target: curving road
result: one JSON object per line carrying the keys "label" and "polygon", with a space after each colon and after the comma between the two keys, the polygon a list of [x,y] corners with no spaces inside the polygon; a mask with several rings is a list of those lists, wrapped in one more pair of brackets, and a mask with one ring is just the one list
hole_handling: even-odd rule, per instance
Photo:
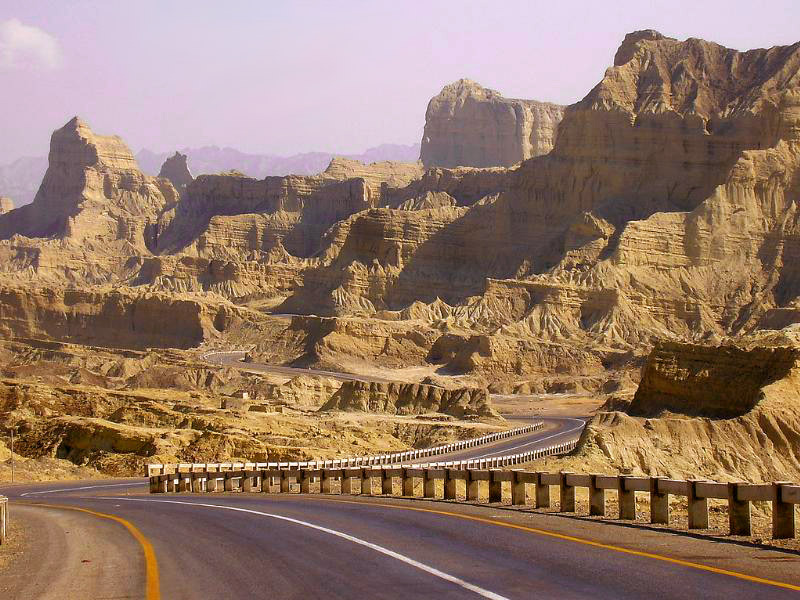
{"label": "curving road", "polygon": [[[519,598],[666,599],[692,597],[736,599],[797,597],[800,587],[800,559],[798,555],[660,531],[522,509],[406,499],[311,495],[215,494],[148,495],[145,479],[0,486],[12,501],[11,517],[24,531],[22,551],[0,575],[0,598],[30,599],[143,598],[149,600],[211,598],[480,598]],[[570,439],[585,425],[582,419],[550,418],[550,429],[447,455],[448,461],[520,452]],[[288,367],[267,367],[283,373]]]}
{"label": "curving road", "polygon": [[[410,462],[420,464],[439,461],[462,460],[497,457],[508,454],[521,453],[575,439],[579,435],[586,423],[586,419],[571,417],[548,417],[533,415],[503,415],[510,421],[542,421],[547,425],[545,429],[517,436],[491,444],[433,457],[428,457]],[[383,383],[393,381],[379,377],[321,370],[243,362],[246,351],[225,351],[223,352],[210,352],[204,355],[204,359],[214,364],[255,372],[295,376],[303,374],[324,376],[343,381],[359,381]]]}
{"label": "curving road", "polygon": [[[796,597],[800,586],[800,556],[587,520],[502,508],[384,498],[230,494],[148,496],[144,480],[50,485],[17,486],[1,490],[14,500],[14,517],[48,537],[31,537],[29,548],[13,567],[22,577],[0,571],[0,596],[22,600],[48,598],[124,597],[179,599],[210,598],[496,598],[677,598],[694,597],[736,599]],[[140,541],[123,524],[102,515],[112,515],[136,527]],[[152,593],[154,570],[157,574],[157,593],[145,594],[149,580]],[[81,586],[93,581],[89,596]],[[149,547],[152,560],[147,560],[143,544]],[[87,578],[85,572],[93,569],[96,579]],[[101,577],[113,567],[114,577]],[[104,554],[91,550],[100,543]],[[34,502],[42,506],[24,506],[21,502]]]}

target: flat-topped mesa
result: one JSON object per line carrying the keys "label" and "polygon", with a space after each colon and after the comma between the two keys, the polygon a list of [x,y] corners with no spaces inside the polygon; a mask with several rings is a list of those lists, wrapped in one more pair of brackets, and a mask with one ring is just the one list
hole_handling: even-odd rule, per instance
{"label": "flat-topped mesa", "polygon": [[430,100],[426,114],[426,122],[421,145],[421,159],[426,167],[441,167],[473,166],[477,167],[510,166],[532,157],[548,153],[552,149],[558,124],[563,116],[564,106],[532,100],[509,99],[468,79],[462,79],[444,87],[440,94]]}
{"label": "flat-topped mesa", "polygon": [[186,188],[194,179],[194,178],[188,166],[188,156],[177,151],[174,155],[166,159],[161,168],[159,173],[159,177],[168,179],[179,193],[183,194]]}
{"label": "flat-topped mesa", "polygon": [[366,164],[358,160],[342,157],[334,157],[322,175],[338,179],[363,178],[370,189],[371,197],[376,200],[372,204],[377,204],[381,188],[384,184],[391,188],[397,188],[405,186],[424,175],[424,168],[420,162],[409,163],[394,161],[383,161]]}

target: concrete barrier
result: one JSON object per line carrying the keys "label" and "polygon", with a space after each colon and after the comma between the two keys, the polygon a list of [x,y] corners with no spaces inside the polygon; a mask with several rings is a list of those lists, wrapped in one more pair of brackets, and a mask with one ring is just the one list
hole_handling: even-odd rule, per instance
{"label": "concrete barrier", "polygon": [[7,533],[8,515],[8,498],[0,495],[0,545],[4,544],[6,540]]}
{"label": "concrete barrier", "polygon": [[[796,505],[800,504],[800,485],[788,482],[757,484],[738,482],[721,483],[703,480],[675,480],[662,477],[641,477],[624,475],[580,474],[562,471],[557,473],[482,468],[489,461],[454,461],[449,463],[397,466],[370,466],[335,469],[322,469],[300,463],[291,463],[275,467],[240,470],[158,474],[150,477],[151,493],[179,493],[248,492],[403,496],[439,500],[510,504],[549,508],[551,487],[559,487],[559,512],[577,512],[576,488],[587,488],[589,492],[589,515],[603,517],[607,515],[606,490],[617,490],[619,507],[618,520],[636,520],[636,493],[648,494],[650,499],[649,522],[666,525],[670,523],[670,496],[687,497],[688,525],[690,529],[709,528],[708,499],[727,500],[730,535],[751,536],[751,503],[757,501],[770,502],[772,506],[772,536],[777,539],[796,537]],[[4,529],[7,516],[7,500],[0,496],[0,517]],[[553,451],[564,450],[560,444]]]}

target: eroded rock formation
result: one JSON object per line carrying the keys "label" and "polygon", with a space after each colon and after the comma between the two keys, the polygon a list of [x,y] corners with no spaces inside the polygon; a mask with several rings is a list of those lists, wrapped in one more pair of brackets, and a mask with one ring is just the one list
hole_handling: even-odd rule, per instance
{"label": "eroded rock formation", "polygon": [[450,167],[467,166],[480,167],[511,166],[529,158],[546,154],[552,149],[559,123],[563,115],[564,106],[532,100],[509,99],[468,79],[462,79],[444,87],[429,103],[421,146],[421,159],[426,167]]}
{"label": "eroded rock formation", "polygon": [[379,383],[369,383],[358,381],[347,381],[320,410],[357,411],[375,413],[402,414],[417,414],[433,412],[448,414],[459,418],[470,417],[490,417],[499,418],[499,414],[493,409],[486,389],[444,389],[425,384]]}
{"label": "eroded rock formation", "polygon": [[187,187],[194,179],[189,169],[186,155],[176,151],[174,155],[166,159],[161,168],[159,173],[159,177],[168,179],[179,193],[183,193]]}

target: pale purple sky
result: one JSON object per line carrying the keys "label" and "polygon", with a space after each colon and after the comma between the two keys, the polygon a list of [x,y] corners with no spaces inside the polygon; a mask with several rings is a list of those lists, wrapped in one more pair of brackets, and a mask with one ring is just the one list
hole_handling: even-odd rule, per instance
{"label": "pale purple sky", "polygon": [[211,144],[234,147],[244,151],[287,155],[304,151],[358,152],[384,142],[411,143],[420,141],[427,102],[448,82],[467,76],[508,96],[570,103],[579,100],[601,78],[626,32],[650,27],[676,38],[700,37],[742,50],[800,41],[800,4],[798,0],[747,2],[738,1],[527,1],[324,1],[314,2],[124,1],[0,0],[0,164],[24,155],[46,155],[50,133],[78,113],[99,133],[121,135],[135,151],[143,147],[158,151]]}

